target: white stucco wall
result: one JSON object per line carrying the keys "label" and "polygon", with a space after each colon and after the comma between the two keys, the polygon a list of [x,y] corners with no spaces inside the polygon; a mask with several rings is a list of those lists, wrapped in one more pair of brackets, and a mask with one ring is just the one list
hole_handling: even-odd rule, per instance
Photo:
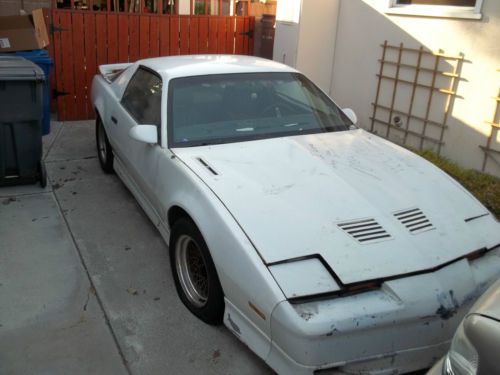
{"label": "white stucco wall", "polygon": [[321,88],[325,91],[329,92],[331,81],[334,52],[333,47],[335,43],[337,28],[338,4],[340,0],[303,0],[300,24],[300,30],[298,43],[296,67],[303,72]]}
{"label": "white stucco wall", "polygon": [[[326,92],[330,90],[334,52],[333,48],[336,36],[338,4],[340,0],[303,0],[296,3],[301,9],[299,23],[289,22],[279,22],[279,13],[276,27],[274,53],[274,60],[282,62],[298,69],[304,73]],[[279,0],[285,2],[289,0]]]}
{"label": "white stucco wall", "polygon": [[[485,153],[478,147],[485,144],[491,128],[483,121],[492,120],[495,104],[492,97],[496,96],[500,87],[500,73],[496,71],[500,66],[500,44],[497,39],[500,34],[500,0],[483,0],[481,20],[392,15],[385,13],[389,0],[351,0],[329,1],[311,0],[318,3],[317,9],[311,10],[309,4],[310,0],[303,0],[301,18],[298,28],[296,67],[304,72],[324,89],[324,82],[331,81],[327,89],[340,106],[353,108],[357,114],[362,127],[369,128],[371,123],[369,118],[372,114],[372,103],[375,98],[380,59],[382,51],[381,44],[386,40],[391,44],[398,45],[403,42],[406,47],[418,48],[422,45],[433,52],[443,48],[447,54],[454,55],[464,52],[465,58],[458,90],[459,97],[455,100],[448,122],[448,128],[445,132],[442,154],[468,168],[481,169]],[[500,166],[489,160],[486,172],[500,176]],[[426,93],[421,93],[417,106],[424,107]],[[495,139],[494,147],[500,150],[500,139]],[[439,113],[439,106],[443,104],[436,101],[435,110]],[[452,67],[444,65],[441,69],[448,70]],[[327,70],[329,55],[331,70]],[[403,100],[401,93],[396,100]],[[275,49],[280,49],[279,42]],[[426,144],[430,149],[432,144]]]}
{"label": "white stucco wall", "polygon": [[273,59],[282,63],[284,63],[292,67],[296,67],[297,54],[299,35],[299,24],[297,23],[276,21],[275,35],[273,53]]}

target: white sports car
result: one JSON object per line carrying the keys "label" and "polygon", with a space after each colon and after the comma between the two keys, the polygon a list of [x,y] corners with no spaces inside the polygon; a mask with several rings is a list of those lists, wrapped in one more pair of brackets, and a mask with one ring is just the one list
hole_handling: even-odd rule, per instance
{"label": "white sports car", "polygon": [[342,373],[403,373],[425,368],[446,352],[453,333],[470,305],[500,274],[500,224],[487,209],[445,173],[409,151],[355,127],[355,113],[341,109],[303,75],[288,66],[255,57],[208,55],[155,58],[128,64],[103,65],[93,82],[92,99],[97,114],[96,137],[100,163],[105,172],[115,171],[126,184],[169,245],[172,271],[180,298],[191,312],[209,324],[223,323],[277,372],[285,374]]}

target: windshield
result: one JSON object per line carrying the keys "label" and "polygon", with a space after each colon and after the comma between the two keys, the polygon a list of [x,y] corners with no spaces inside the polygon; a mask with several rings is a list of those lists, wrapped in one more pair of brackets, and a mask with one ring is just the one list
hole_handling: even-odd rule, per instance
{"label": "windshield", "polygon": [[169,82],[168,134],[170,147],[184,147],[216,144],[295,135],[348,130],[352,123],[337,106],[308,79],[298,73],[239,73],[188,77],[174,79]]}

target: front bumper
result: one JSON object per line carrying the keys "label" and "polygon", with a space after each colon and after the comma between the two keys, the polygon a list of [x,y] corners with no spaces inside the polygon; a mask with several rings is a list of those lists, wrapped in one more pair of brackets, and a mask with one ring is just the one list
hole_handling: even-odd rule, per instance
{"label": "front bumper", "polygon": [[434,366],[425,374],[428,375],[443,375],[443,367],[445,359],[443,356],[436,364],[435,362]]}
{"label": "front bumper", "polygon": [[473,261],[460,260],[437,271],[385,282],[379,290],[333,299],[293,305],[286,300],[276,307],[271,317],[272,347],[267,362],[280,373],[311,374],[320,369],[336,369],[330,373],[391,374],[403,373],[431,367],[446,351],[456,328],[473,303],[487,288],[490,284],[500,277],[500,247]]}

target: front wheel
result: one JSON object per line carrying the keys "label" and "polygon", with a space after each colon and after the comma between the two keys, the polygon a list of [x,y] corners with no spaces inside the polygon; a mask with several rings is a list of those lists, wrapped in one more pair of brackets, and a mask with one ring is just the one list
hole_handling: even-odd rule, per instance
{"label": "front wheel", "polygon": [[113,165],[113,154],[112,149],[107,136],[105,130],[103,123],[99,116],[97,116],[96,121],[96,137],[97,151],[100,164],[104,172],[109,174],[114,172]]}
{"label": "front wheel", "polygon": [[207,324],[218,325],[222,323],[224,311],[224,296],[215,267],[207,246],[200,232],[193,222],[186,218],[181,218],[174,224],[170,241],[170,256],[172,272],[179,297],[186,307],[195,315]]}

